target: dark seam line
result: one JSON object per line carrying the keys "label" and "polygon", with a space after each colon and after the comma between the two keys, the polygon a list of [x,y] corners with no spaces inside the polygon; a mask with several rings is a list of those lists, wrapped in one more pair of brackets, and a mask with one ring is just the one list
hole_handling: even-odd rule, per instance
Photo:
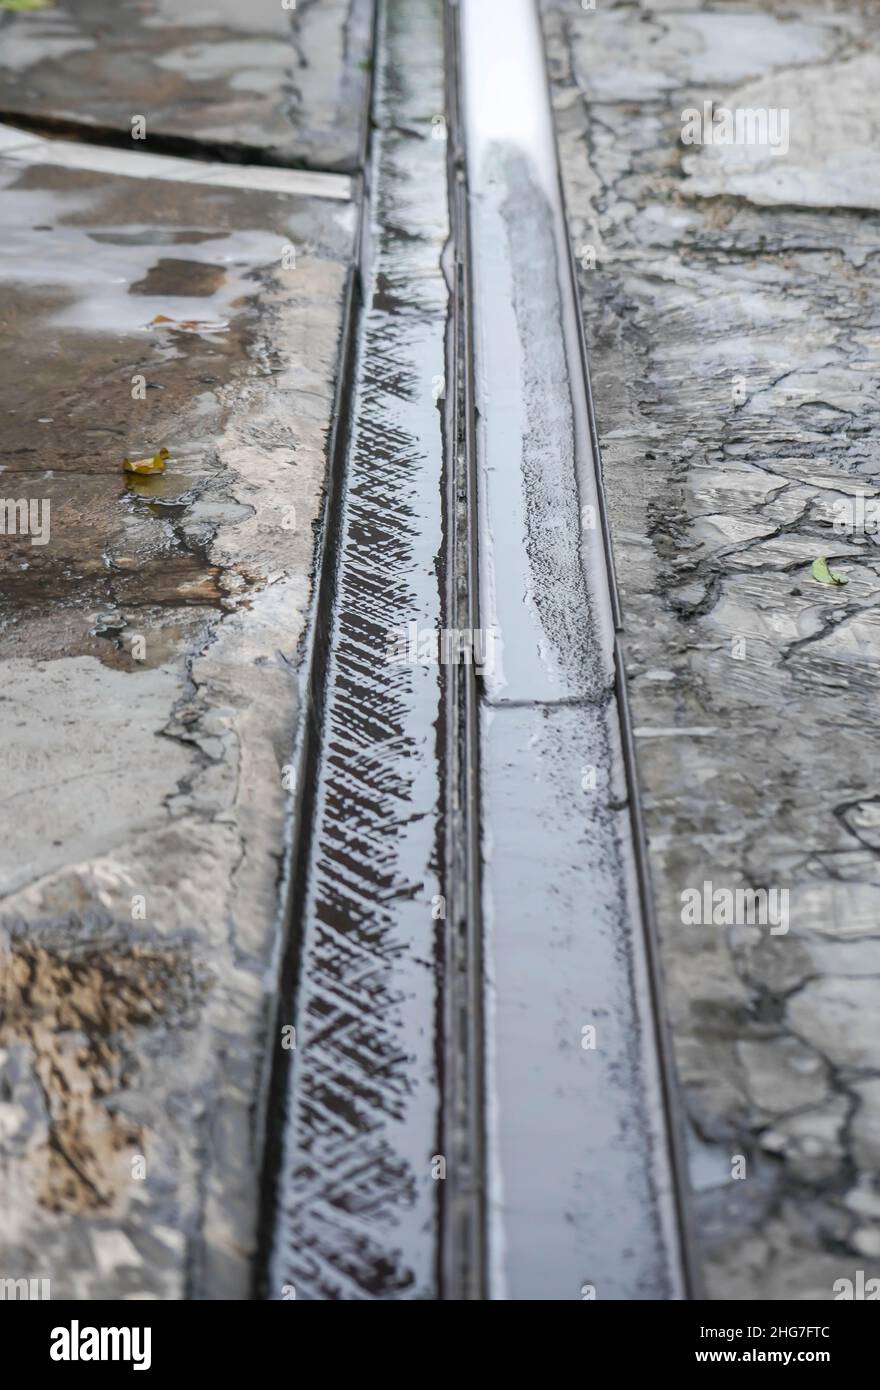
{"label": "dark seam line", "polygon": [[164,133],[150,133],[145,140],[134,140],[129,132],[105,125],[79,122],[69,118],[23,113],[0,108],[0,122],[26,132],[68,142],[128,150],[136,158],[143,153],[157,154],[204,162],[213,162],[246,167],[268,167],[292,171],[329,175],[356,176],[362,174],[364,166],[352,161],[346,161],[329,168],[314,164],[305,159],[286,159],[274,151],[232,141],[221,141]]}

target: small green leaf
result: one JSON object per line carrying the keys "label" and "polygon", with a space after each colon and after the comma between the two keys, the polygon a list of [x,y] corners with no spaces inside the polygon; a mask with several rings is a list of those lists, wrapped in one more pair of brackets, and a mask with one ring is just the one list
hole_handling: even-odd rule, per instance
{"label": "small green leaf", "polygon": [[818,557],[812,564],[811,571],[814,579],[823,584],[835,586],[841,586],[848,583],[847,579],[830,571],[825,557]]}

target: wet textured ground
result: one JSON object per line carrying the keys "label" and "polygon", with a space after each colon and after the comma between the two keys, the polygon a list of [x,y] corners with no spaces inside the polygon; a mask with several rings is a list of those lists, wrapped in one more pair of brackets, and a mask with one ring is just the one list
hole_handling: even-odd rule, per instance
{"label": "wet textured ground", "polygon": [[140,138],[162,137],[250,151],[250,157],[326,169],[356,169],[361,159],[371,54],[371,0],[300,0],[294,7],[277,0],[81,0],[59,0],[48,9],[11,13],[0,9],[0,105],[5,113],[89,124],[125,136],[141,129]]}
{"label": "wet textured ground", "polygon": [[[5,858],[3,1060],[9,1105],[4,1237],[16,1261],[51,1271],[62,1293],[244,1296],[252,1272],[269,1298],[433,1299],[463,1289],[472,1297],[674,1296],[682,1286],[614,684],[612,610],[598,511],[573,301],[564,289],[565,235],[547,165],[553,149],[535,25],[521,89],[546,112],[543,150],[488,139],[485,110],[469,127],[471,200],[448,193],[447,46],[441,0],[383,3],[357,319],[342,312],[355,249],[357,181],[312,174],[307,199],[235,165],[257,188],[208,183],[208,165],[126,152],[137,178],[105,147],[7,141],[4,256],[8,492],[51,507],[46,547],[7,535],[1,641],[11,731],[3,750],[17,821]],[[472,599],[485,668],[464,678],[425,654],[425,641]],[[164,472],[132,478],[122,459],[148,457],[167,449]],[[470,422],[469,314],[476,324],[476,438]],[[493,46],[487,31],[465,37],[472,73]],[[477,533],[480,564],[465,554],[457,525]],[[238,113],[238,138],[274,150]],[[319,510],[325,460],[333,471],[323,517]],[[108,19],[108,49],[128,42]]]}
{"label": "wet textured ground", "polygon": [[[543,5],[566,190],[581,283],[625,623],[626,648],[678,1065],[691,1120],[691,1174],[709,1294],[722,1297],[831,1299],[836,1278],[877,1273],[880,1256],[878,1013],[880,994],[875,693],[879,659],[877,536],[863,526],[835,534],[834,516],[876,494],[877,359],[876,228],[877,21],[869,7],[742,7],[623,5],[593,12],[550,0]],[[681,143],[682,112],[709,99],[730,108],[786,108],[791,146],[785,158],[742,147],[688,148]],[[681,893],[710,879],[716,887],[775,886],[790,890],[790,929],[682,925]],[[836,589],[817,583],[810,566],[822,554],[849,583]]]}
{"label": "wet textured ground", "polygon": [[[620,652],[626,654],[701,1253],[710,1296],[822,1298],[880,1261],[877,878],[878,800],[870,753],[878,654],[876,527],[835,532],[834,512],[874,496],[878,325],[872,299],[878,70],[869,11],[620,4],[595,11],[553,0],[541,4],[569,219],[563,217],[536,9],[526,0],[380,0],[376,80],[369,1],[68,0],[21,14],[0,8],[0,543],[0,795],[7,812],[0,864],[0,1243],[3,1272],[51,1277],[53,1297],[355,1299],[678,1297],[689,1288],[689,1251],[642,839]],[[681,110],[706,98],[791,110],[791,148],[784,160],[681,145]],[[705,883],[789,888],[791,930],[683,925],[680,893]],[[625,619],[619,632],[567,241],[578,261]],[[436,663],[436,627],[457,623],[490,659],[480,672]],[[163,448],[164,471],[133,477],[122,465]],[[821,554],[847,584],[821,585],[811,565]]]}
{"label": "wet textured ground", "polygon": [[[246,1294],[254,1236],[263,1022],[272,994],[285,803],[282,775],[298,713],[293,662],[305,615],[346,278],[355,225],[351,205],[11,163],[2,166],[2,493],[39,503],[48,525],[45,545],[30,534],[5,534],[0,552],[3,739],[0,757],[6,824],[0,870],[3,922],[3,1192],[0,1225],[6,1263],[51,1274],[54,1296]],[[162,445],[171,453],[163,474],[140,478],[123,473],[122,459],[152,455]]]}

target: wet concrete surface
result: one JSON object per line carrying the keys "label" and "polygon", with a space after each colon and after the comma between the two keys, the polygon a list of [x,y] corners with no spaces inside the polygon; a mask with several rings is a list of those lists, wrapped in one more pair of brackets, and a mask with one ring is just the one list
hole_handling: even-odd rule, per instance
{"label": "wet concrete surface", "polygon": [[[625,624],[625,647],[678,1072],[687,1102],[697,1231],[710,1298],[832,1300],[835,1279],[877,1274],[880,1255],[877,884],[875,692],[879,659],[877,536],[855,516],[877,490],[876,188],[877,18],[868,7],[655,5],[627,4],[593,12],[548,0],[542,4],[571,232],[577,257]],[[706,99],[731,109],[786,108],[791,147],[784,157],[746,146],[683,146],[681,113]],[[681,894],[710,880],[716,887],[775,886],[790,891],[790,930],[773,936],[764,925],[683,924]],[[823,554],[849,583],[835,590],[815,582],[810,565]],[[841,534],[832,523],[848,506],[855,523]]]}
{"label": "wet concrete surface", "polygon": [[[207,185],[204,164],[135,180],[87,166],[91,147],[70,147],[67,162],[40,163],[41,145],[0,165],[5,191],[0,283],[7,324],[5,493],[52,506],[46,546],[23,534],[3,537],[4,782],[17,819],[0,864],[3,895],[4,1245],[20,1267],[52,1274],[56,1296],[246,1297],[257,1265],[261,1294],[281,1299],[425,1300],[447,1295],[463,1259],[449,1211],[464,1193],[488,1239],[489,1273],[465,1271],[469,1297],[677,1297],[681,1279],[613,681],[612,619],[572,305],[563,292],[565,238],[545,159],[488,140],[477,121],[471,168],[477,321],[478,503],[482,621],[498,628],[501,665],[482,671],[481,824],[463,828],[483,850],[469,993],[486,1016],[485,1074],[452,1122],[444,1107],[462,1044],[450,1022],[448,903],[463,901],[460,808],[451,785],[449,673],[427,651],[464,576],[445,530],[454,503],[445,397],[451,314],[443,17],[441,0],[383,3],[362,306],[350,398],[334,395],[344,292],[357,237],[355,208],[343,201]],[[332,507],[320,511],[332,403],[343,405]],[[132,479],[121,464],[162,448],[170,453],[164,472]],[[288,776],[306,745],[306,790]],[[307,613],[318,535],[319,597]],[[258,1243],[255,1205],[263,1182],[263,1237]]]}
{"label": "wet concrete surface", "polygon": [[[264,1020],[273,995],[287,794],[282,780],[297,721],[296,655],[308,603],[346,281],[354,248],[355,214],[350,204],[134,179],[48,166],[3,164],[0,246],[3,452],[0,493],[51,507],[45,545],[22,533],[0,536],[1,784],[6,815],[0,872],[3,972],[2,1074],[3,1166],[0,1229],[5,1264],[51,1276],[53,1297],[247,1296],[254,1243],[260,1135],[255,1107],[266,1067]],[[140,479],[123,473],[121,460],[153,454],[162,444],[171,452],[164,473]]]}
{"label": "wet concrete surface", "polygon": [[314,815],[310,825],[305,900],[297,919],[296,1051],[292,1053],[268,1297],[279,1298],[292,1286],[298,1299],[430,1299],[438,1297],[440,1188],[435,1163],[440,1123],[439,1024],[444,913],[439,913],[443,801],[439,757],[442,672],[436,663],[413,660],[406,641],[410,624],[430,635],[441,625],[442,488],[444,453],[437,385],[443,378],[448,294],[440,259],[448,233],[445,141],[435,139],[432,118],[444,106],[442,6],[435,0],[391,0],[381,7],[382,63],[377,74],[369,265],[336,546],[333,619]]}
{"label": "wet concrete surface", "polygon": [[[279,369],[271,359],[254,364],[261,296],[273,274],[284,273],[292,286],[346,255],[354,228],[350,211],[278,204],[274,198],[183,189],[39,167],[22,170],[2,169],[4,232],[0,271],[4,295],[4,491],[51,501],[53,538],[45,548],[32,545],[30,536],[6,536],[2,554],[8,618],[4,638],[6,655],[29,649],[34,623],[50,619],[56,603],[72,606],[56,655],[92,654],[118,665],[117,646],[93,617],[102,606],[156,609],[191,623],[184,609],[238,595],[252,582],[245,567],[224,576],[208,554],[218,522],[242,520],[253,510],[230,495],[217,449],[237,379],[246,374],[270,382]],[[132,478],[122,473],[122,459],[153,452],[164,443],[173,457],[159,478]],[[299,245],[299,269],[281,270],[286,249]]]}
{"label": "wet concrete surface", "polygon": [[303,0],[291,7],[278,0],[73,0],[60,0],[49,8],[18,12],[0,11],[0,107],[5,113],[93,125],[117,134],[131,135],[133,118],[144,118],[147,150],[151,135],[199,142],[289,164],[328,170],[354,170],[360,165],[372,53],[372,0]]}
{"label": "wet concrete surface", "polygon": [[[528,81],[509,89],[517,3],[502,5],[469,90],[478,441],[481,621],[498,630],[498,663],[479,677],[481,821],[485,1058],[487,1173],[448,1174],[448,1027],[449,849],[461,810],[448,784],[449,686],[439,666],[412,653],[443,623],[450,441],[442,438],[449,303],[441,0],[385,0],[361,326],[342,490],[325,534],[324,601],[310,609],[346,290],[355,256],[358,178],[323,184],[328,200],[280,191],[272,163],[357,173],[370,79],[369,4],[182,2],[68,4],[0,18],[2,109],[125,139],[136,114],[165,149],[264,162],[252,168],[174,160],[128,179],[90,165],[108,144],[0,160],[1,495],[47,521],[46,533],[0,535],[0,793],[9,814],[0,865],[0,1238],[5,1264],[52,1278],[54,1297],[246,1297],[253,1286],[268,1072],[286,1092],[263,1292],[277,1299],[425,1300],[444,1296],[449,1206],[473,1180],[488,1236],[487,1297],[501,1298],[678,1298],[684,1286],[672,1169],[614,684],[613,612],[563,251],[572,231],[596,379],[610,506],[626,604],[625,639],[678,1064],[691,1118],[690,1173],[711,1296],[818,1298],[880,1257],[880,1089],[876,1063],[878,794],[867,757],[877,663],[875,536],[834,534],[831,508],[873,488],[877,326],[870,305],[876,68],[868,13],[620,5],[600,13],[543,0],[570,227],[555,212],[554,150]],[[681,107],[720,93],[739,104],[788,103],[797,117],[785,163],[679,145]],[[679,894],[704,881],[791,885],[791,934],[682,927]],[[300,641],[308,625],[328,675],[308,823],[300,821],[304,892],[286,923],[294,801],[288,774],[309,688]],[[121,458],[170,451],[163,473],[132,479]],[[824,590],[809,571],[821,551],[850,581]],[[297,986],[277,995],[289,926]],[[485,24],[491,0],[464,3]]]}

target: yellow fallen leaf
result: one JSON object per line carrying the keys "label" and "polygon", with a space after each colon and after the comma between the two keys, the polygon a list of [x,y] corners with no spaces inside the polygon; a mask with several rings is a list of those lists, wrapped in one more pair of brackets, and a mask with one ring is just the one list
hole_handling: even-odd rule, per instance
{"label": "yellow fallen leaf", "polygon": [[147,457],[135,460],[123,459],[123,471],[142,475],[163,472],[165,468],[165,463],[170,454],[167,448],[161,447],[152,458]]}
{"label": "yellow fallen leaf", "polygon": [[178,320],[163,314],[156,314],[150,322],[150,326],[167,327],[174,331],[190,333],[214,333],[227,331],[229,327],[229,321],[220,319],[214,320]]}

